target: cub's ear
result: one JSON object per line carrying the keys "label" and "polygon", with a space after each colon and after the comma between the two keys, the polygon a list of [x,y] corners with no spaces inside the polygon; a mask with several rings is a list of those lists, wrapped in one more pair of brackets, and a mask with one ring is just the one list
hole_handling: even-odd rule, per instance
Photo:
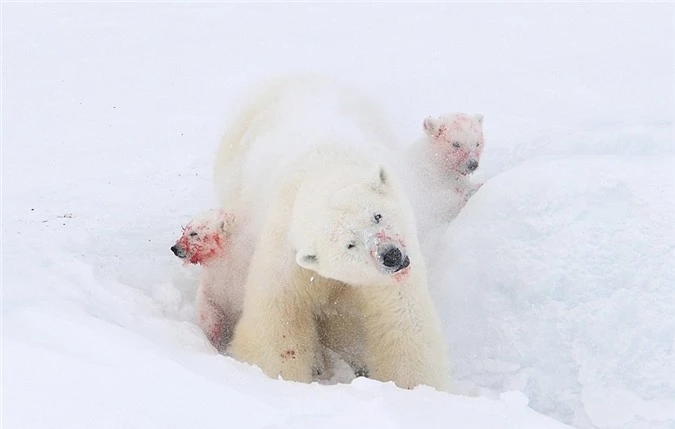
{"label": "cub's ear", "polygon": [[375,169],[375,173],[372,180],[374,190],[382,190],[390,185],[390,181],[389,174],[385,166],[381,164],[377,164]]}
{"label": "cub's ear", "polygon": [[217,219],[219,227],[221,230],[226,232],[229,231],[231,226],[234,221],[234,216],[229,212],[222,208],[218,208],[217,211]]}
{"label": "cub's ear", "polygon": [[440,126],[439,121],[431,117],[427,117],[423,122],[423,127],[424,131],[427,136],[432,138],[437,137]]}
{"label": "cub's ear", "polygon": [[296,261],[299,266],[306,269],[311,270],[315,270],[318,266],[318,258],[315,252],[307,252],[299,251],[296,255]]}
{"label": "cub's ear", "polygon": [[483,124],[483,120],[484,116],[483,114],[475,114],[474,117],[481,125]]}

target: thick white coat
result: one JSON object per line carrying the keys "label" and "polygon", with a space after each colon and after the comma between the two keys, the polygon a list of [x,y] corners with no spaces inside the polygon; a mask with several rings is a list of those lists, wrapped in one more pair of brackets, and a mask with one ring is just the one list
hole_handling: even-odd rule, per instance
{"label": "thick white coat", "polygon": [[[248,105],[221,144],[215,171],[216,185],[222,204],[238,216],[249,220],[247,230],[256,243],[246,283],[242,317],[236,328],[230,351],[238,359],[259,365],[267,375],[305,382],[311,381],[313,372],[327,369],[320,346],[321,342],[347,354],[351,364],[364,366],[370,377],[409,388],[421,384],[442,388],[446,385],[445,354],[437,315],[428,293],[425,262],[421,256],[412,210],[389,171],[380,162],[386,163],[391,143],[387,129],[369,102],[351,88],[318,78],[298,78],[280,81],[268,86]],[[410,265],[395,272],[385,272],[380,251],[395,245],[410,259]]]}

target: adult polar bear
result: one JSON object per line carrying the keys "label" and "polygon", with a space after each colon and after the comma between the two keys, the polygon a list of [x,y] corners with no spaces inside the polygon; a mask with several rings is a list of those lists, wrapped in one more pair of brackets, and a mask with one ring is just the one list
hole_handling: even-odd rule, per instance
{"label": "adult polar bear", "polygon": [[255,244],[246,282],[242,316],[236,328],[229,352],[236,358],[257,365],[269,376],[310,383],[314,370],[323,368],[322,342],[347,358],[354,365],[364,365],[372,378],[410,388],[422,384],[444,389],[446,376],[445,357],[438,317],[428,292],[426,266],[421,256],[412,210],[387,168],[378,162],[396,150],[390,135],[370,103],[350,87],[319,76],[296,76],[269,84],[247,105],[221,144],[215,167],[216,188],[223,206],[246,223],[242,235]]}

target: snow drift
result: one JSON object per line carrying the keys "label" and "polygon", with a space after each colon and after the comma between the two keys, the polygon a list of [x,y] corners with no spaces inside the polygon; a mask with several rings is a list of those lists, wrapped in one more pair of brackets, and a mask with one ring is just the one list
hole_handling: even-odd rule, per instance
{"label": "snow drift", "polygon": [[675,270],[675,232],[671,226],[675,216],[675,183],[672,171],[675,157],[578,156],[574,157],[536,159],[509,170],[488,181],[470,201],[445,234],[446,250],[441,258],[444,268],[433,292],[442,311],[456,376],[470,384],[467,393],[479,386],[499,390],[521,390],[532,399],[531,405],[536,409],[579,427],[670,428],[675,422],[675,361],[672,356],[675,336]]}

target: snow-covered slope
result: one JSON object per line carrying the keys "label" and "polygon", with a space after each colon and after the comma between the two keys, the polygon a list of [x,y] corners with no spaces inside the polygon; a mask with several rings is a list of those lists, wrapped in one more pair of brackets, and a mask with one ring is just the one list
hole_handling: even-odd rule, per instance
{"label": "snow-covered slope", "polygon": [[[556,428],[565,426],[533,411],[528,407],[581,428],[675,428],[673,249],[675,70],[674,5],[665,4],[355,4],[215,4],[13,3],[2,5],[2,420],[6,428],[175,427],[377,427]],[[458,110],[485,114],[486,151],[478,174],[489,180],[450,227],[433,291],[442,315],[456,381],[453,393],[483,397],[452,395],[419,388],[410,392],[367,380],[333,386],[296,384],[267,379],[256,369],[216,354],[193,322],[196,269],[182,267],[168,249],[195,212],[213,205],[211,165],[217,142],[242,89],[261,78],[298,70],[325,72],[366,87],[386,110],[402,139],[411,141],[420,134],[423,117]]]}
{"label": "snow-covered slope", "polygon": [[524,163],[488,181],[467,205],[445,235],[446,251],[439,257],[445,268],[433,291],[446,322],[447,335],[454,358],[454,374],[469,383],[467,393],[479,386],[499,390],[524,390],[535,409],[582,427],[619,427],[670,428],[675,422],[675,363],[673,347],[675,343],[675,229],[675,182],[673,172],[675,157],[640,156],[629,158],[609,155],[538,159]]}

